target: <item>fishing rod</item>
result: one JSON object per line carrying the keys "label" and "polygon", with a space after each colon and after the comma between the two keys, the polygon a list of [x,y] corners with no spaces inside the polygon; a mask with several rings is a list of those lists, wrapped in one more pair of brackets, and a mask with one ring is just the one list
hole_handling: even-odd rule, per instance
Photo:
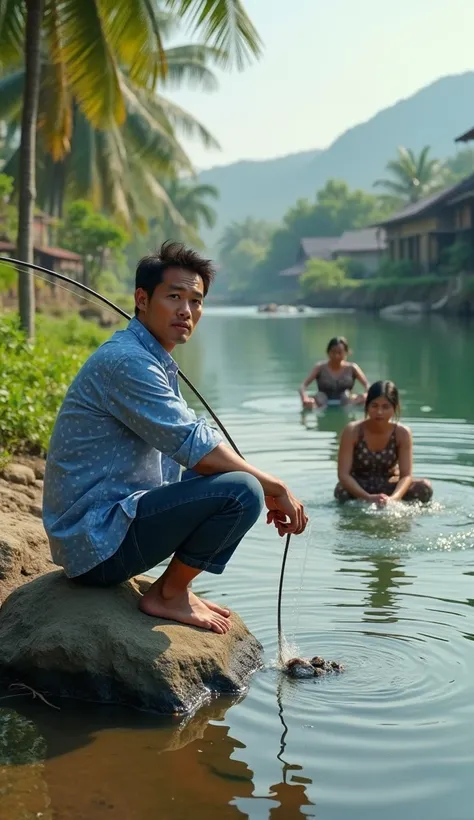
{"label": "fishing rod", "polygon": [[[66,283],[88,294],[101,302],[124,318],[130,321],[132,317],[128,313],[106,297],[86,285],[60,273],[36,264],[19,260],[13,258],[0,256],[0,262],[9,264],[16,269],[23,267],[27,268],[35,272],[42,273]],[[284,548],[279,581],[277,609],[278,653],[278,660],[282,662],[283,639],[282,616],[282,598],[285,568],[292,534],[287,534]],[[207,401],[183,372],[178,368],[178,375],[195,395],[212,418],[237,455],[244,458],[238,447],[222,422]]]}

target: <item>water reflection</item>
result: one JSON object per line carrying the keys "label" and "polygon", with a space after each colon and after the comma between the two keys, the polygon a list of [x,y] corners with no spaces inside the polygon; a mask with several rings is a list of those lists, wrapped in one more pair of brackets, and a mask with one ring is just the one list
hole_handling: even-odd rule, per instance
{"label": "water reflection", "polygon": [[399,595],[401,588],[411,584],[410,577],[406,572],[400,556],[374,555],[355,556],[346,553],[345,558],[346,564],[338,569],[343,575],[356,576],[360,583],[357,585],[364,589],[366,594],[362,602],[364,611],[362,619],[365,622],[397,622],[397,612],[400,605]]}
{"label": "water reflection", "polygon": [[17,720],[36,724],[36,731],[44,740],[44,761],[43,776],[56,817],[66,820],[103,818],[104,808],[113,811],[114,820],[140,818],[188,818],[191,805],[193,817],[204,820],[214,815],[219,806],[219,817],[232,819],[241,816],[233,802],[238,798],[251,798],[253,791],[252,772],[245,763],[234,757],[236,751],[245,748],[230,732],[224,718],[233,701],[221,699],[202,709],[187,722],[178,723],[139,713],[125,713],[117,709],[86,706],[63,707],[60,713],[27,704],[17,704]]}
{"label": "water reflection", "polygon": [[46,752],[46,742],[35,723],[12,708],[0,708],[0,820],[27,820],[41,816],[45,820],[52,820],[49,791],[44,776],[44,759]]}
{"label": "water reflection", "polygon": [[296,772],[303,772],[303,767],[297,764],[290,764],[285,757],[289,728],[285,720],[283,703],[284,693],[284,677],[280,674],[276,690],[278,713],[282,728],[280,747],[277,758],[282,764],[281,774],[282,778],[280,782],[270,786],[270,795],[279,801],[279,805],[270,809],[269,817],[273,820],[284,820],[301,815],[312,818],[317,815],[301,810],[307,806],[315,806],[314,802],[309,799],[307,789],[312,783],[312,779]]}
{"label": "water reflection", "polygon": [[[178,722],[145,714],[124,712],[112,707],[66,704],[59,713],[40,705],[17,701],[14,709],[0,710],[0,738],[5,742],[0,751],[0,794],[9,796],[8,814],[1,814],[7,804],[2,799],[0,813],[1,820],[25,820],[21,811],[26,794],[33,812],[49,810],[43,817],[57,817],[63,820],[101,820],[105,811],[113,813],[114,820],[141,818],[169,818],[187,820],[192,805],[192,817],[203,820],[213,817],[231,820],[241,816],[245,805],[245,817],[262,816],[284,820],[301,815],[315,817],[302,809],[313,804],[306,792],[311,779],[304,776],[302,767],[284,760],[288,728],[284,720],[281,686],[277,695],[282,732],[279,749],[274,750],[281,766],[281,779],[269,787],[268,798],[256,799],[254,794],[253,771],[235,752],[245,753],[245,745],[232,734],[226,721],[226,711],[237,702],[223,698],[203,708],[189,720]],[[1,750],[8,750],[10,757],[2,759]],[[19,780],[22,785],[21,794],[15,787]]]}

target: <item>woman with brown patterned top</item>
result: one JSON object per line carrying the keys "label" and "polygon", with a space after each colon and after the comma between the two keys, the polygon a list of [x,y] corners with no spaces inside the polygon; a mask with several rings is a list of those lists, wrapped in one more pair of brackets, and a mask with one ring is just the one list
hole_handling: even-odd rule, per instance
{"label": "woman with brown patterned top", "polygon": [[397,500],[429,502],[433,493],[431,483],[425,479],[412,479],[412,435],[409,428],[393,420],[399,418],[400,408],[398,389],[392,381],[378,381],[369,388],[365,405],[366,420],[348,424],[342,434],[339,448],[338,467],[339,482],[334,490],[336,499],[342,502],[356,498],[381,505]]}
{"label": "woman with brown patterned top", "polygon": [[[349,346],[347,340],[343,337],[333,337],[328,344],[327,349],[328,360],[324,362],[320,362],[315,365],[301,386],[299,391],[304,409],[311,409],[315,407],[324,407],[328,405],[346,405],[350,404],[359,405],[364,403],[366,394],[358,395],[352,393],[355,381],[359,381],[366,391],[369,385],[367,378],[358,365],[347,361],[347,357],[349,353]],[[315,397],[310,397],[307,392],[307,388],[315,380],[319,390]]]}

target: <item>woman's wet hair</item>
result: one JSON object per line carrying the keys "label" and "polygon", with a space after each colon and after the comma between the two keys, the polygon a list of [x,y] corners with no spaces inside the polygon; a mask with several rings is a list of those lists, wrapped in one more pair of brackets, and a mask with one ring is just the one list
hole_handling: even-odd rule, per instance
{"label": "woman's wet hair", "polygon": [[372,384],[368,391],[365,406],[365,413],[367,415],[370,404],[374,401],[382,397],[386,398],[393,407],[397,418],[400,414],[401,406],[400,408],[399,392],[394,382],[387,380],[381,380]]}
{"label": "woman's wet hair", "polygon": [[348,342],[346,338],[342,336],[332,337],[327,346],[326,351],[329,355],[330,350],[336,346],[341,345],[344,349],[347,355],[349,352],[349,346]]}

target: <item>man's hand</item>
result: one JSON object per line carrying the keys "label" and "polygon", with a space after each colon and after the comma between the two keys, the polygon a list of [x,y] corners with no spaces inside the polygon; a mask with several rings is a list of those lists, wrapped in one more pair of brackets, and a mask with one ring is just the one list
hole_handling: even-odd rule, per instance
{"label": "man's hand", "polygon": [[292,494],[286,487],[278,496],[265,496],[265,502],[268,509],[267,518],[267,524],[273,523],[281,537],[290,533],[296,534],[300,534],[305,530],[308,520],[303,506]]}

